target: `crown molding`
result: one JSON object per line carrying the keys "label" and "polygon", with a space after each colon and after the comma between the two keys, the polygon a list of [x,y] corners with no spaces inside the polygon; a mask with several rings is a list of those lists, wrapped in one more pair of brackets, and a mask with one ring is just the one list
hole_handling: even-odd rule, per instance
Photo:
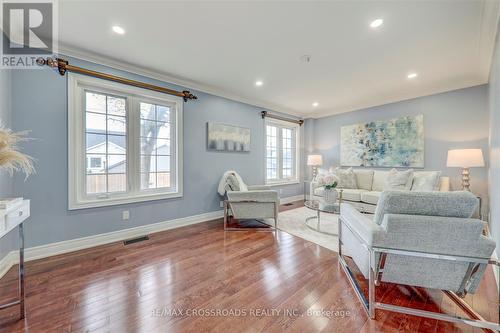
{"label": "crown molding", "polygon": [[174,84],[186,88],[236,101],[272,111],[290,115],[301,118],[306,117],[306,114],[271,103],[257,99],[247,97],[236,94],[215,86],[194,81],[163,72],[155,70],[109,57],[90,52],[82,49],[73,47],[63,44],[59,44],[59,53],[66,56],[93,63],[109,67],[134,74],[143,76],[167,83]]}
{"label": "crown molding", "polygon": [[478,59],[485,59],[481,64],[481,72],[489,77],[493,60],[496,39],[499,28],[500,10],[500,1],[496,0],[482,0],[481,14],[478,32],[478,46],[477,44]]}

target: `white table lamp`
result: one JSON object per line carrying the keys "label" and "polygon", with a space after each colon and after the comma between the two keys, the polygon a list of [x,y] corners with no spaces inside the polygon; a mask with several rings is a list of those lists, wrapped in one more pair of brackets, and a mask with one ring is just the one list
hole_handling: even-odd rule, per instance
{"label": "white table lamp", "polygon": [[472,167],[484,167],[485,165],[482,150],[480,149],[454,149],[448,151],[447,162],[447,167],[459,167],[463,168],[462,173],[462,189],[470,192],[470,188],[469,175],[470,175],[469,168]]}
{"label": "white table lamp", "polygon": [[316,177],[317,173],[317,167],[322,165],[323,164],[322,155],[308,155],[307,161],[307,165],[310,166],[312,166],[312,173],[313,179]]}

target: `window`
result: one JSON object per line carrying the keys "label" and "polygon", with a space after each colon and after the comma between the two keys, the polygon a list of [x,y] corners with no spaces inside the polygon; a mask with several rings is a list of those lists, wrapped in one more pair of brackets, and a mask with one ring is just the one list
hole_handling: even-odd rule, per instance
{"label": "window", "polygon": [[140,103],[141,146],[141,189],[162,188],[168,188],[170,184],[171,156],[170,153],[170,108],[166,106],[144,103]]}
{"label": "window", "polygon": [[265,160],[266,166],[266,183],[272,184],[294,183],[298,181],[298,157],[299,125],[276,121],[266,121],[266,156]]}
{"label": "window", "polygon": [[70,73],[69,81],[69,208],[74,209],[94,207],[169,198],[182,196],[182,99],[167,95],[107,81]]}
{"label": "window", "polygon": [[125,98],[97,92],[86,90],[84,106],[85,114],[85,130],[86,156],[90,164],[86,172],[86,194],[92,194],[118,192],[122,192],[126,191],[126,157],[127,159],[126,144],[127,135],[126,133],[127,123],[125,103]]}

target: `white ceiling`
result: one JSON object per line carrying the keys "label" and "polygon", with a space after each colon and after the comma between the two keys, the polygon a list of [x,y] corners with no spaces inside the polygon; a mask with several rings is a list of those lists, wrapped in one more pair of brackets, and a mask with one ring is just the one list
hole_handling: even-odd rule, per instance
{"label": "white ceiling", "polygon": [[[273,2],[251,1],[198,2],[146,1],[67,1],[60,1],[59,10],[60,50],[66,54],[93,60],[219,95],[279,111],[307,117],[335,114],[420,96],[487,83],[498,17],[499,0],[373,1],[279,1]],[[384,23],[378,30],[371,29],[368,24],[376,18],[384,18]],[[113,25],[120,25],[127,31],[123,36],[110,31]],[[411,81],[405,77],[412,71],[418,72],[419,77]],[[304,63],[299,57],[311,54],[311,63]],[[265,82],[261,88],[254,85],[256,79]],[[320,102],[315,109],[312,102]]]}

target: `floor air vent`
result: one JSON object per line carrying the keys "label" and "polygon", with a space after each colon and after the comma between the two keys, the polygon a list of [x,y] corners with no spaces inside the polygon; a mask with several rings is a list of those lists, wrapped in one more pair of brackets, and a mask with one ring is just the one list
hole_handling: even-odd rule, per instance
{"label": "floor air vent", "polygon": [[126,240],[124,241],[124,245],[128,245],[139,242],[149,240],[149,238],[146,234],[146,236],[142,236],[137,238]]}
{"label": "floor air vent", "polygon": [[285,203],[287,204],[283,204],[283,206],[293,206],[293,203]]}

